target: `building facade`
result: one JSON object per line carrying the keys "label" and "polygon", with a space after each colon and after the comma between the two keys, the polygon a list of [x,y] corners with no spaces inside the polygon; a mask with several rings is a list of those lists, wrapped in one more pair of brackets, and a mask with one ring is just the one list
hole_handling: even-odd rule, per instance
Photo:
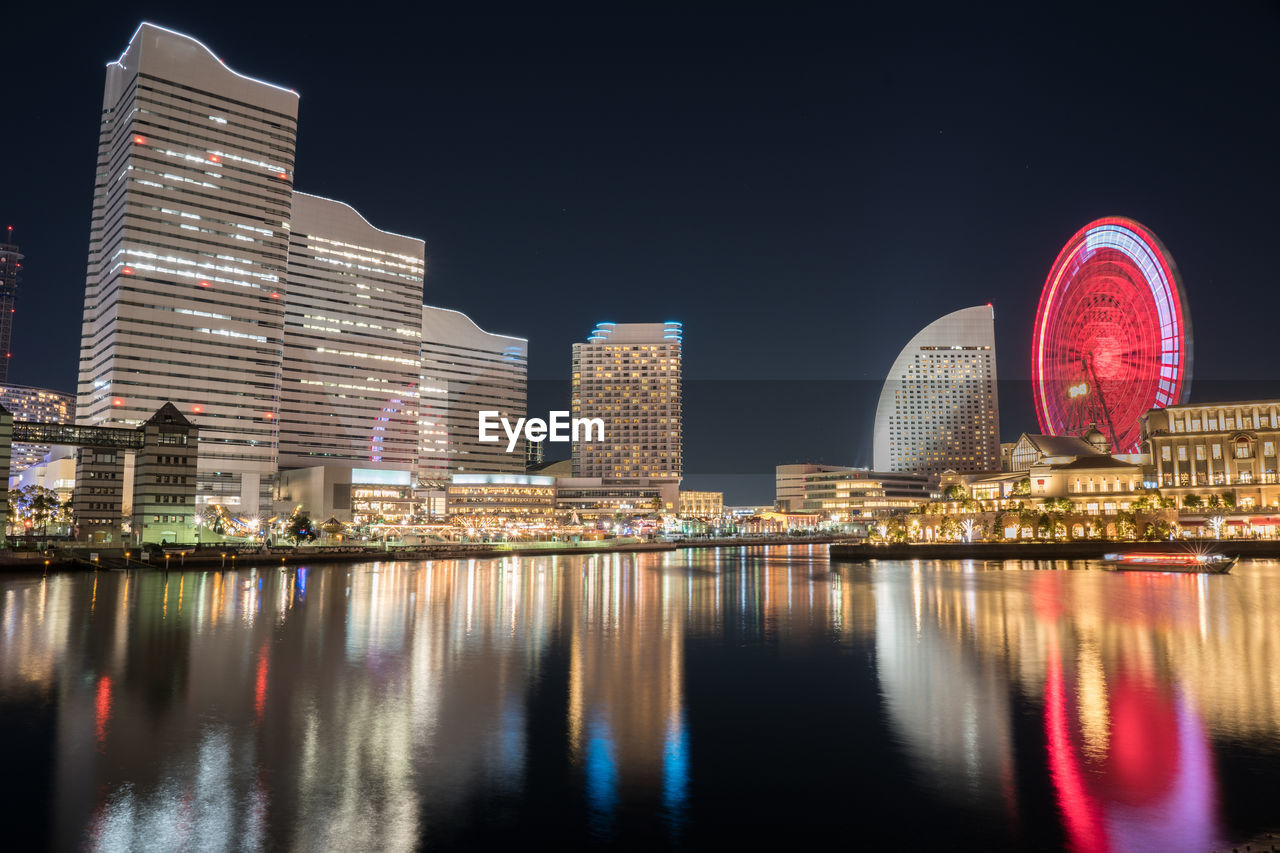
{"label": "building facade", "polygon": [[298,507],[317,523],[322,523],[330,518],[359,526],[384,523],[399,524],[410,522],[418,512],[409,471],[350,467],[344,464],[281,470],[275,509],[277,517],[286,518]]}
{"label": "building facade", "polygon": [[[0,404],[18,421],[69,424],[75,422],[75,397],[71,394],[50,389],[5,384],[0,386]],[[39,463],[50,450],[50,445],[15,443],[12,449],[10,475],[18,474]]]}
{"label": "building facade", "polygon": [[640,484],[610,482],[598,477],[557,478],[557,507],[567,513],[569,518],[587,525],[624,518],[644,517],[655,518],[678,511],[679,494],[677,481],[647,480]]}
{"label": "building facade", "polygon": [[883,386],[876,413],[873,442],[874,467],[881,471],[939,474],[947,470],[970,472],[1000,470],[999,424],[993,307],[987,305],[958,310],[937,320],[915,335],[895,359]]}
{"label": "building facade", "polygon": [[182,412],[198,416],[202,427],[197,490],[197,504],[219,503],[246,515],[270,506],[277,467],[278,410],[298,100],[296,92],[233,72],[196,39],[150,24],[141,25],[120,58],[108,65],[101,118],[85,296],[76,417],[84,425],[138,426],[169,400]]}
{"label": "building facade", "polygon": [[683,518],[693,517],[718,520],[722,518],[724,514],[723,492],[715,491],[693,491],[681,490],[679,494],[678,515]]}
{"label": "building facade", "polygon": [[829,520],[840,522],[852,522],[884,517],[916,507],[937,496],[937,479],[926,475],[901,472],[879,472],[862,469],[812,472],[804,476],[802,503],[791,512],[819,513]]}
{"label": "building facade", "polygon": [[191,544],[197,542],[198,519],[195,503],[197,475],[197,452],[198,429],[171,404],[166,404],[140,427],[144,435],[142,448],[136,452],[134,468],[131,535],[134,542],[158,542],[170,544]]}
{"label": "building facade", "polygon": [[513,424],[527,413],[527,339],[486,332],[462,312],[430,306],[421,306],[419,441],[416,483],[429,490],[447,490],[455,473],[522,474],[526,469],[525,439],[520,439],[508,454],[507,441],[479,442],[479,412],[494,411]]}
{"label": "building facade", "polygon": [[447,513],[450,519],[458,523],[470,523],[480,527],[494,527],[509,524],[548,524],[556,521],[556,478],[551,476],[503,473],[460,473],[454,475],[447,491]]}
{"label": "building facade", "polygon": [[1189,494],[1204,498],[1228,493],[1237,507],[1280,506],[1280,483],[1277,478],[1277,449],[1280,445],[1280,400],[1265,400],[1174,406],[1149,411],[1142,419],[1142,436],[1151,459],[1160,492],[1183,504]]}
{"label": "building facade", "polygon": [[850,472],[858,470],[853,467],[808,463],[776,465],[775,476],[775,508],[782,512],[797,512],[803,508],[805,496],[805,481],[808,474]]}
{"label": "building facade", "polygon": [[[1014,444],[1010,456],[1010,472],[1029,472],[1033,466],[1048,458],[1070,457],[1074,458],[1092,455],[1104,455],[1110,450],[1106,443],[1096,446],[1082,437],[1074,436],[1057,436],[1023,433]],[[1101,439],[1101,434],[1095,430],[1094,434]]]}
{"label": "building facade", "polygon": [[290,233],[279,410],[279,467],[300,468],[322,465],[412,471],[419,443],[418,414],[419,349],[422,331],[421,302],[425,270],[424,241],[376,229],[346,203],[295,192]]}
{"label": "building facade", "polygon": [[642,485],[649,482],[678,484],[683,472],[682,415],[682,324],[675,322],[644,324],[599,323],[585,343],[575,343],[572,350],[571,415],[575,418],[601,418],[604,423],[604,441],[574,441],[572,452],[574,477],[600,478],[607,483]]}

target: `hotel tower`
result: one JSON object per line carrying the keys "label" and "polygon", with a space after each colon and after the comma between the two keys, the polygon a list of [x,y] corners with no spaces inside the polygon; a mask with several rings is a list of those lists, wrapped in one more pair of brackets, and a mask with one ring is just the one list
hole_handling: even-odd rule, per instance
{"label": "hotel tower", "polygon": [[298,97],[295,92],[233,72],[197,40],[150,24],[142,24],[119,59],[107,66],[94,191],[78,384],[77,423],[137,427],[168,401],[200,424],[198,504],[219,503],[242,515],[270,511],[277,462],[278,416],[286,298],[284,278],[288,258]]}
{"label": "hotel tower", "polygon": [[885,472],[915,472],[936,475],[948,470],[971,472],[1000,470],[999,429],[993,307],[986,305],[956,311],[938,319],[916,334],[897,356],[884,383],[876,413],[873,440],[874,470]]}
{"label": "hotel tower", "polygon": [[572,448],[573,477],[602,478],[605,483],[637,484],[641,481],[678,484],[682,474],[682,326],[677,322],[645,324],[598,323],[586,342],[572,344],[571,417],[604,419],[604,442],[575,442]]}

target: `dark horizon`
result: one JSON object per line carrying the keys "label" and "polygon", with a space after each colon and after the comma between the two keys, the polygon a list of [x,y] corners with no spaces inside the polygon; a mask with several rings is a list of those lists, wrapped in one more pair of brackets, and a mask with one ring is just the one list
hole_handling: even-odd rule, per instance
{"label": "dark horizon", "polygon": [[[263,12],[258,23],[142,4],[90,8],[68,23],[24,9],[10,19],[11,49],[3,56],[11,131],[0,144],[9,173],[0,213],[27,257],[16,315],[10,382],[74,391],[103,66],[119,54],[142,19],[200,39],[233,70],[299,90],[298,190],[347,201],[379,228],[422,237],[427,245],[426,303],[463,310],[486,329],[530,339],[530,412],[547,409],[568,373],[570,348],[598,322],[683,321],[686,377],[693,383],[760,383],[774,398],[717,408],[686,393],[686,460],[692,489],[726,482],[726,503],[768,503],[774,464],[806,458],[869,464],[874,397],[859,391],[821,405],[780,391],[796,381],[877,389],[898,350],[921,328],[949,311],[989,302],[995,305],[1003,439],[1037,429],[1028,394],[1017,393],[1028,376],[1030,328],[1045,275],[1062,245],[1087,222],[1112,213],[1133,217],[1157,233],[1181,269],[1196,335],[1192,401],[1232,384],[1275,392],[1270,359],[1240,356],[1235,340],[1267,340],[1280,300],[1269,273],[1279,187],[1280,12],[1272,5],[1248,2],[1223,11],[1197,6],[1128,7],[1070,18],[1047,9],[734,12],[505,7],[484,15],[459,9],[369,12],[340,22],[304,11]],[[739,485],[732,477],[765,475],[770,487]]]}

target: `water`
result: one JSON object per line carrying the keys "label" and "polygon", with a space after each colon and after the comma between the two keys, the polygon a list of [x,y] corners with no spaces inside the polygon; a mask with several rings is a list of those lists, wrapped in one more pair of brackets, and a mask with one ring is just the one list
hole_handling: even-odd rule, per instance
{"label": "water", "polygon": [[171,850],[401,850],[425,847],[595,843],[631,846],[810,845],[827,836],[869,849],[1206,850],[1263,839],[1280,828],[1280,562],[1243,562],[1227,577],[1108,573],[1073,564],[941,562],[829,565],[824,545],[616,555],[179,573],[119,573],[0,578],[0,737],[5,745],[0,797],[8,849]]}

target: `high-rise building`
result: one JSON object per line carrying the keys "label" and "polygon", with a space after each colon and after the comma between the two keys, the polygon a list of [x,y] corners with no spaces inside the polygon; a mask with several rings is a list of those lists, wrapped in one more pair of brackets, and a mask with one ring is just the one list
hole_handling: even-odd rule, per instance
{"label": "high-rise building", "polygon": [[200,426],[197,503],[217,503],[246,516],[270,507],[277,464],[278,413],[298,98],[295,92],[233,72],[196,39],[150,24],[142,24],[119,59],[108,65],[101,120],[86,286],[77,405],[78,424],[139,426],[168,400]]}
{"label": "high-rise building", "polygon": [[513,424],[527,413],[527,339],[485,332],[462,312],[429,306],[421,306],[421,364],[419,402],[420,438],[417,483],[431,490],[446,490],[454,474],[524,473],[527,460],[523,437],[509,453],[505,437],[497,443],[479,441],[479,412],[493,411]]}
{"label": "high-rise building", "polygon": [[19,283],[23,257],[13,239],[13,227],[8,226],[5,242],[0,242],[0,384],[7,383],[12,343],[12,330],[14,321],[17,290]]}
{"label": "high-rise building", "polygon": [[[75,397],[70,394],[53,390],[19,385],[0,384],[0,405],[13,415],[15,421],[70,424],[75,421]],[[51,450],[49,445],[23,443],[13,443],[10,474],[18,474],[38,463]]]}
{"label": "high-rise building", "polygon": [[986,305],[955,311],[931,323],[911,339],[894,361],[881,391],[874,427],[874,466],[877,471],[939,474],[945,471],[970,472],[1000,470],[999,426],[993,307]]}
{"label": "high-rise building", "polygon": [[682,475],[682,324],[675,322],[644,324],[618,324],[605,322],[597,325],[585,343],[573,343],[572,356],[571,416],[575,418],[601,418],[604,422],[604,441],[577,441],[572,446],[573,476],[601,478],[606,482],[653,480],[678,483]]}
{"label": "high-rise building", "polygon": [[294,194],[285,303],[283,364],[278,415],[280,468],[301,468],[324,465],[412,472],[419,441],[418,415],[419,349],[422,332],[422,293],[425,269],[423,240],[378,230],[347,204],[299,192]]}

